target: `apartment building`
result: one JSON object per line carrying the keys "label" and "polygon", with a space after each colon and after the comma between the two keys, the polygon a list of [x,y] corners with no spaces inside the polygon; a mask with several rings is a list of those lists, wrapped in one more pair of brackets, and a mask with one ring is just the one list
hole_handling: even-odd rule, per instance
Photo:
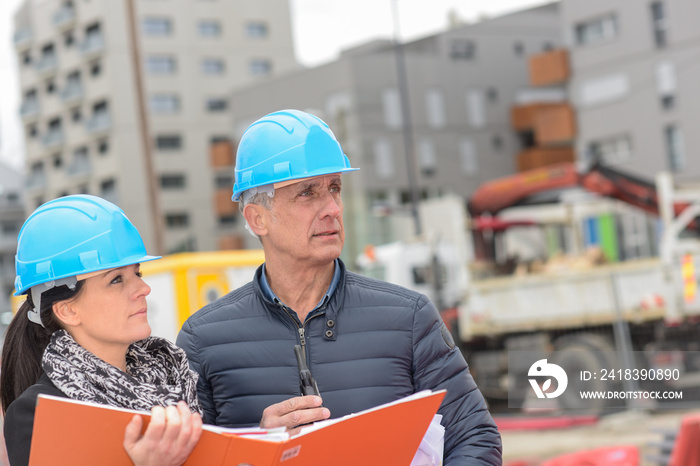
{"label": "apartment building", "polygon": [[650,180],[661,170],[671,170],[679,181],[697,181],[700,177],[700,133],[697,129],[700,113],[700,32],[696,22],[700,15],[700,2],[689,0],[657,0],[653,1],[621,0],[613,2],[601,0],[562,0],[561,7],[563,34],[568,51],[571,74],[568,84],[570,98],[576,110],[577,132],[576,150],[580,160],[596,159]]}
{"label": "apartment building", "polygon": [[11,316],[10,296],[14,291],[15,267],[15,257],[17,246],[17,237],[25,219],[24,202],[24,179],[21,173],[4,163],[0,163],[0,331],[8,323]]}
{"label": "apartment building", "polygon": [[[230,92],[237,87],[268,79],[272,74],[296,68],[288,0],[194,0],[183,2],[172,0],[26,0],[16,13],[14,43],[18,58],[22,101],[20,112],[26,133],[27,209],[31,210],[53,197],[86,192],[107,198],[122,207],[141,232],[149,249],[161,243],[161,253],[189,250],[213,250],[232,243],[226,240],[232,219],[231,213],[216,210],[216,186],[232,186],[232,168],[227,178],[211,169],[210,157],[232,161],[234,148],[230,136]],[[150,194],[154,184],[158,214],[154,216]]]}
{"label": "apartment building", "polygon": [[[560,30],[557,4],[549,4],[473,24],[461,25],[439,33],[403,44],[411,121],[410,131],[417,167],[416,177],[421,199],[453,193],[466,198],[481,183],[495,177],[513,173],[520,145],[517,134],[510,126],[510,107],[520,89],[528,86],[528,56],[560,46]],[[345,176],[343,181],[346,226],[346,258],[354,259],[367,243],[380,244],[397,238],[386,213],[406,212],[410,197],[403,119],[397,76],[396,52],[393,42],[379,40],[343,52],[337,61],[311,69],[289,73],[233,92],[231,99],[235,139],[239,138],[249,123],[268,112],[283,108],[306,109],[327,121],[339,139],[352,164],[362,170]],[[255,240],[243,232],[247,246],[255,247]],[[409,225],[404,234],[414,233]]]}

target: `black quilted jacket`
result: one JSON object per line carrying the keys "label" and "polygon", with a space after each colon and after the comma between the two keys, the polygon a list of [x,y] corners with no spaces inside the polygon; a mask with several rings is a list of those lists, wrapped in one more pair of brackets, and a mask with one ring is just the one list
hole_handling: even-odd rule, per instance
{"label": "black quilted jacket", "polygon": [[341,280],[328,303],[310,313],[302,325],[294,312],[266,299],[259,288],[260,267],[253,281],[201,309],[185,322],[176,343],[187,352],[191,366],[199,375],[198,392],[206,423],[230,427],[258,425],[265,407],[300,394],[298,369],[293,346],[303,341],[308,365],[318,385],[324,404],[336,418],[394,400],[424,389],[448,389],[440,411],[446,431],[444,465],[501,464],[501,439],[493,420],[460,352],[452,343],[435,307],[425,296],[401,287],[346,271],[341,261]]}

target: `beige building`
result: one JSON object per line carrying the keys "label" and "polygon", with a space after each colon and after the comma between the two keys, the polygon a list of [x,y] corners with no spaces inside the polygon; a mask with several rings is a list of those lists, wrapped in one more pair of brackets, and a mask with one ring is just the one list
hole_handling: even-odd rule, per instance
{"label": "beige building", "polygon": [[[135,1],[134,23],[130,19],[129,0],[26,0],[15,15],[15,49],[18,57],[22,103],[20,111],[26,132],[26,185],[27,211],[52,198],[77,192],[99,195],[120,205],[139,228],[149,248],[162,243],[160,254],[184,250],[210,250],[238,245],[231,231],[235,205],[230,200],[233,173],[234,145],[231,140],[229,97],[234,88],[266,79],[269,75],[296,68],[288,0],[249,0]],[[145,109],[152,170],[148,169],[140,109]],[[159,217],[154,217],[149,196],[151,179],[156,187]],[[162,218],[162,239],[159,243],[154,218]],[[137,68],[141,68],[142,100],[138,91]],[[225,187],[229,201],[222,202]]]}

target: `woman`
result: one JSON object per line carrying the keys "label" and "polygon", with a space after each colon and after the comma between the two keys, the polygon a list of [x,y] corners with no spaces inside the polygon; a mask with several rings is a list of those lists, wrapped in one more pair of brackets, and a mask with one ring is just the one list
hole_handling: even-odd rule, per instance
{"label": "woman", "polygon": [[151,289],[141,278],[139,263],[160,258],[147,255],[142,239],[122,210],[105,200],[90,195],[76,195],[56,199],[41,206],[28,217],[19,234],[16,261],[16,295],[27,294],[27,298],[7,329],[2,355],[0,378],[0,398],[5,416],[4,433],[11,466],[28,465],[36,397],[41,393],[138,410],[152,410],[151,422],[141,436],[141,417],[136,414],[125,430],[124,447],[135,465],[178,465],[184,462],[201,435],[202,423],[199,404],[196,397],[196,375],[190,371],[184,352],[166,340],[150,336],[146,299]]}

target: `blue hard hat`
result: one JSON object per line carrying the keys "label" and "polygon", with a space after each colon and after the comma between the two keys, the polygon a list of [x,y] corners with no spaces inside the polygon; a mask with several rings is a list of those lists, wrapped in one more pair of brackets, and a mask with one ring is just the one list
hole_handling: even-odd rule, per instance
{"label": "blue hard hat", "polygon": [[242,136],[237,152],[232,201],[238,201],[242,192],[249,189],[270,184],[297,179],[358,170],[351,167],[348,157],[343,152],[337,140],[327,124],[316,116],[297,110],[283,110],[266,115],[250,125]]}
{"label": "blue hard hat", "polygon": [[148,255],[139,233],[120,208],[101,198],[89,195],[72,195],[50,201],[40,206],[28,217],[19,233],[16,258],[15,296],[19,295],[36,285],[67,277],[149,261],[160,257]]}

